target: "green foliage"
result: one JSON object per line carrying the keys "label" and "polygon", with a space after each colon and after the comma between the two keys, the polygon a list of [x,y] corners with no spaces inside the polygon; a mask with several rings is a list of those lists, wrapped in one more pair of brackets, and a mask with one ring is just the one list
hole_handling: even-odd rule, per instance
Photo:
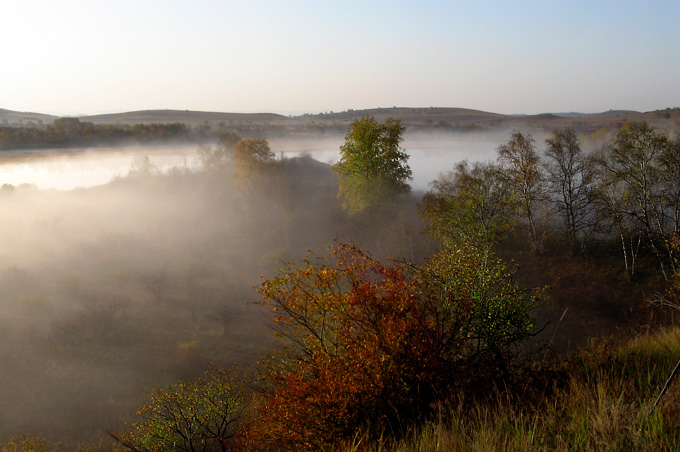
{"label": "green foliage", "polygon": [[422,290],[434,315],[433,321],[438,331],[447,331],[445,346],[457,355],[455,359],[474,366],[480,362],[483,369],[494,361],[502,367],[504,354],[511,345],[522,342],[530,335],[534,319],[528,314],[542,296],[542,290],[534,293],[518,286],[512,279],[512,274],[507,268],[489,249],[463,243],[436,254],[424,269],[422,276]]}
{"label": "green foliage", "polygon": [[526,217],[530,241],[534,252],[540,252],[542,246],[537,232],[536,221],[537,204],[543,195],[542,178],[539,156],[536,150],[535,143],[531,135],[515,131],[508,140],[497,148],[498,162],[502,170],[502,174],[511,190],[519,202],[520,212]]}
{"label": "green foliage", "polygon": [[224,451],[234,450],[244,418],[247,401],[244,385],[227,369],[215,368],[208,372],[202,377],[187,383],[183,381],[166,387],[156,388],[149,396],[149,403],[140,407],[136,413],[138,419],[125,431],[118,433],[110,432],[111,436],[122,445],[135,452],[159,452],[180,450],[189,452]]}
{"label": "green foliage", "polygon": [[403,138],[404,127],[400,121],[389,118],[383,123],[377,122],[373,117],[365,116],[353,122],[345,138],[345,143],[340,147],[341,154],[339,162],[335,164],[334,169],[339,176],[339,197],[343,199],[343,206],[350,216],[381,210],[391,203],[397,195],[408,192],[410,188],[407,181],[411,179],[412,173],[408,164],[408,156],[399,146]]}
{"label": "green foliage", "polygon": [[[605,147],[595,159],[598,182],[597,191],[602,213],[618,230],[626,253],[626,241],[634,237],[643,238],[657,259],[665,278],[668,279],[670,273],[667,268],[674,270],[675,265],[674,252],[671,245],[671,237],[680,233],[680,158],[678,152],[678,143],[670,139],[666,133],[655,129],[644,122],[638,123],[627,123],[622,126],[613,145]],[[627,265],[631,277],[634,272],[634,265]]]}
{"label": "green foliage", "polygon": [[405,264],[379,262],[353,245],[337,244],[331,254],[289,265],[278,277],[265,281],[260,288],[264,304],[272,309],[276,330],[290,343],[286,353],[270,364],[266,379],[272,388],[258,414],[252,436],[294,449],[319,447],[352,436],[361,427],[377,433],[385,429],[398,431],[429,411],[433,403],[458,389],[481,390],[483,380],[494,378],[501,371],[509,348],[527,338],[533,328],[529,311],[536,297],[514,285],[506,268],[487,251],[481,251],[473,246],[462,246],[442,252],[421,268]]}
{"label": "green foliage", "polygon": [[516,220],[517,212],[517,201],[502,177],[497,166],[491,163],[469,163],[464,161],[456,165],[453,171],[434,182],[432,189],[425,194],[419,207],[421,216],[426,221],[428,233],[445,245],[450,246],[472,240],[482,245],[495,243],[503,239],[512,228]]}

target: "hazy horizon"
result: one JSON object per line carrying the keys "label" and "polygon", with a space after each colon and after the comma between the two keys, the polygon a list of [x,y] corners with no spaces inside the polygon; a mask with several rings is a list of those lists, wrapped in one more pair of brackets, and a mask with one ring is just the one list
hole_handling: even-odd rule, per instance
{"label": "hazy horizon", "polygon": [[495,1],[482,4],[456,1],[398,2],[344,2],[340,4],[309,4],[299,0],[283,2],[264,0],[245,2],[202,0],[195,2],[122,1],[114,9],[103,3],[72,0],[57,3],[40,0],[28,3],[14,2],[3,11],[6,23],[0,30],[0,36],[6,44],[6,65],[0,75],[0,108],[65,116],[101,114],[152,109],[234,112],[271,112],[285,115],[396,106],[457,107],[506,114],[534,114],[552,112],[596,113],[611,110],[650,111],[680,105],[680,60],[673,58],[680,40],[680,31],[673,22],[680,16],[680,3],[654,1],[643,6],[633,1],[572,2],[565,4],[526,1],[509,3]]}
{"label": "hazy horizon", "polygon": [[[74,114],[61,114],[50,112],[30,110],[13,110],[0,107],[0,110],[6,110],[18,113],[31,113],[44,114],[59,117],[69,117],[78,118],[103,115],[111,115],[131,113],[139,111],[176,111],[180,112],[185,111],[200,113],[252,114],[276,114],[284,116],[291,116],[295,117],[300,116],[333,113],[339,113],[347,111],[357,111],[385,108],[397,108],[416,109],[429,108],[432,106],[416,105],[388,106],[377,106],[358,109],[350,107],[344,110],[336,110],[326,109],[311,111],[279,111],[269,110],[245,111],[192,110],[181,108],[174,109],[164,108],[151,108],[140,110],[125,109],[123,110],[113,110],[93,112],[86,112]],[[450,105],[442,105],[433,108],[456,109],[460,109],[485,112],[495,114],[495,113],[504,114],[511,116],[515,116],[543,114],[582,114],[587,115],[605,113],[612,111],[632,111],[642,113],[670,108],[678,108],[674,105],[660,106],[651,110],[637,110],[629,108],[609,109],[598,111],[585,111],[575,110],[565,111],[549,110],[532,113],[517,112],[511,113],[500,113],[496,111],[482,109],[470,107],[461,107]]]}

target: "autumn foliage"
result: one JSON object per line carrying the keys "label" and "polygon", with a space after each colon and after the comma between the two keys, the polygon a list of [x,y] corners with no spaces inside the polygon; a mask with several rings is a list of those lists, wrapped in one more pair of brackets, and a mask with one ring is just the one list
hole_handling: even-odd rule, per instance
{"label": "autumn foliage", "polygon": [[259,289],[265,305],[271,309],[278,334],[287,339],[287,350],[267,363],[268,372],[264,377],[268,387],[250,432],[251,439],[274,443],[291,449],[314,448],[353,436],[361,429],[371,432],[397,432],[427,413],[438,400],[481,380],[497,376],[509,347],[525,339],[531,331],[532,323],[528,311],[535,298],[515,285],[505,267],[486,251],[467,246],[443,251],[422,268],[395,262],[379,262],[352,244],[337,244],[328,254],[289,265],[278,277],[265,281]]}
{"label": "autumn foliage", "polygon": [[118,443],[133,452],[161,452],[171,450],[190,452],[206,452],[219,451],[224,452],[238,449],[240,430],[244,421],[247,402],[245,387],[230,369],[222,368],[213,368],[202,377],[188,382],[181,381],[173,385],[155,388],[149,395],[149,402],[138,409],[136,413],[137,420],[121,432],[108,432]]}

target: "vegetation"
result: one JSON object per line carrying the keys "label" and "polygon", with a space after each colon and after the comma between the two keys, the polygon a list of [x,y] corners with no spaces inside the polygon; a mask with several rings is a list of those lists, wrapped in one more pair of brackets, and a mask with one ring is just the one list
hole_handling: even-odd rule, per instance
{"label": "vegetation", "polygon": [[540,167],[539,157],[535,147],[534,141],[531,135],[518,132],[514,132],[508,141],[498,147],[498,161],[501,168],[500,176],[505,182],[518,203],[520,215],[523,215],[526,220],[531,246],[535,253],[542,251],[542,242],[537,229],[537,205],[543,193],[543,179]]}
{"label": "vegetation", "polygon": [[[587,349],[567,361],[531,368],[532,378],[521,387],[519,393],[497,392],[491,402],[477,403],[471,407],[463,401],[442,409],[438,417],[414,430],[408,438],[393,444],[369,443],[359,438],[338,450],[403,452],[410,451],[611,451],[672,451],[680,448],[680,391],[675,383],[656,408],[652,407],[665,380],[680,356],[680,328],[675,327],[650,334],[643,334],[619,346],[603,345]],[[546,379],[536,386],[536,379]],[[557,372],[558,378],[548,378]]]}
{"label": "vegetation", "polygon": [[562,221],[571,247],[572,254],[580,251],[585,243],[585,235],[592,224],[592,205],[594,196],[593,177],[593,170],[582,150],[577,135],[573,129],[554,130],[551,138],[546,139],[547,148],[545,152],[547,159],[545,163],[546,190],[550,199],[562,217]]}
{"label": "vegetation", "polygon": [[[680,330],[674,321],[680,277],[678,249],[679,220],[678,140],[644,123],[625,124],[612,142],[592,154],[585,154],[574,130],[556,130],[547,138],[543,162],[531,134],[516,131],[498,149],[497,162],[459,163],[420,200],[409,192],[407,154],[399,148],[404,130],[400,121],[365,117],[353,123],[334,169],[305,157],[276,160],[266,139],[223,134],[215,147],[203,147],[199,152],[205,171],[159,174],[147,158],[137,161],[129,176],[98,190],[122,208],[106,217],[93,190],[50,195],[49,201],[35,205],[40,219],[23,224],[59,234],[59,243],[38,242],[41,258],[28,271],[18,267],[1,274],[0,294],[9,303],[0,314],[0,357],[9,364],[0,373],[0,384],[9,387],[20,377],[40,379],[43,372],[71,376],[64,369],[86,369],[85,362],[96,362],[103,382],[120,392],[156,384],[144,405],[120,427],[111,426],[114,444],[55,443],[42,436],[40,423],[3,425],[2,452],[103,449],[150,451],[308,450],[676,450],[680,445],[677,383],[654,408],[661,387],[680,356]],[[570,340],[598,339],[597,325],[617,321],[617,337],[574,353],[574,347],[554,350],[558,333]],[[18,211],[34,209],[35,192],[19,189],[2,193],[4,203]],[[62,387],[61,404],[101,399],[84,390]],[[79,254],[45,263],[66,243]],[[278,339],[266,335],[261,313],[266,313]],[[580,338],[576,330],[557,331],[579,323],[587,330]],[[149,380],[132,381],[137,370],[148,370]],[[256,295],[246,289],[263,273]],[[55,264],[71,270],[54,278]],[[83,131],[73,120],[58,126]],[[87,211],[87,217],[72,218],[77,209]],[[19,239],[8,236],[8,249]],[[93,233],[83,225],[97,223]],[[0,394],[5,404],[11,391]]]}
{"label": "vegetation", "polygon": [[455,166],[454,170],[432,183],[432,189],[423,197],[420,208],[420,213],[432,237],[448,246],[471,240],[481,244],[495,244],[506,238],[516,221],[517,213],[517,202],[504,178],[500,177],[500,169],[496,164],[477,162],[470,164],[465,160]]}
{"label": "vegetation", "polygon": [[82,122],[76,118],[60,118],[54,120],[53,124],[42,128],[22,128],[0,127],[0,149],[24,149],[54,147],[68,147],[89,146],[104,143],[108,144],[135,141],[145,143],[172,140],[185,139],[189,137],[191,132],[187,126],[181,123],[163,124],[141,124],[129,126],[97,125],[90,122]]}
{"label": "vegetation", "polygon": [[262,440],[295,450],[312,449],[351,437],[362,428],[374,433],[403,431],[415,420],[428,415],[433,403],[446,398],[454,391],[481,391],[485,381],[491,382],[506,370],[510,348],[528,338],[533,326],[528,312],[535,300],[532,295],[516,286],[502,263],[488,253],[470,246],[444,250],[423,267],[418,268],[402,264],[385,265],[352,245],[339,244],[326,256],[290,265],[276,278],[264,282],[260,290],[265,304],[273,310],[276,331],[289,340],[287,350],[271,364],[265,378],[273,388],[264,397],[264,404],[258,413],[255,430]]}
{"label": "vegetation", "polygon": [[363,117],[352,123],[351,128],[345,138],[345,142],[341,148],[340,160],[334,165],[334,170],[339,176],[339,188],[338,195],[343,201],[343,206],[350,216],[365,214],[374,215],[390,206],[397,196],[408,192],[410,188],[407,181],[411,179],[411,171],[408,165],[408,155],[399,147],[403,137],[404,128],[400,121],[389,119],[380,124],[372,117]]}
{"label": "vegetation", "polygon": [[188,383],[183,381],[163,388],[156,388],[149,396],[149,403],[139,408],[136,414],[138,420],[122,433],[109,432],[116,441],[131,450],[138,452],[156,452],[170,450],[179,450],[195,452],[210,450],[232,451],[243,422],[248,401],[243,383],[238,381],[227,369],[219,368],[207,372],[204,377],[197,378]]}
{"label": "vegetation", "polygon": [[[637,237],[638,242],[644,240],[657,259],[664,278],[668,281],[669,273],[675,270],[675,258],[670,239],[680,233],[680,171],[680,152],[678,152],[680,141],[672,141],[668,135],[654,129],[645,123],[635,123],[622,126],[614,143],[605,147],[595,159],[600,193],[610,217],[618,228],[623,241],[624,253],[626,246],[624,236]],[[634,250],[630,248],[631,263],[629,274],[634,275]]]}

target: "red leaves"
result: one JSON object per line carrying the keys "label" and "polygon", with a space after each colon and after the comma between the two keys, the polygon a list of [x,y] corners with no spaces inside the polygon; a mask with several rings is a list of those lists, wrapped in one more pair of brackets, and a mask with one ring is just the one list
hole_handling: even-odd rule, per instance
{"label": "red leaves", "polygon": [[290,266],[278,277],[264,282],[259,290],[266,305],[274,312],[275,328],[293,344],[283,361],[269,362],[269,380],[272,390],[266,393],[253,430],[260,438],[290,445],[291,449],[313,448],[351,437],[357,430],[370,424],[375,429],[397,430],[412,417],[420,416],[429,406],[472,375],[479,375],[478,369],[462,375],[468,363],[479,363],[492,354],[496,360],[503,347],[526,336],[531,325],[526,312],[529,298],[512,284],[504,267],[486,253],[472,247],[450,250],[434,258],[429,266],[422,268],[381,263],[352,244],[338,244],[325,256]]}

